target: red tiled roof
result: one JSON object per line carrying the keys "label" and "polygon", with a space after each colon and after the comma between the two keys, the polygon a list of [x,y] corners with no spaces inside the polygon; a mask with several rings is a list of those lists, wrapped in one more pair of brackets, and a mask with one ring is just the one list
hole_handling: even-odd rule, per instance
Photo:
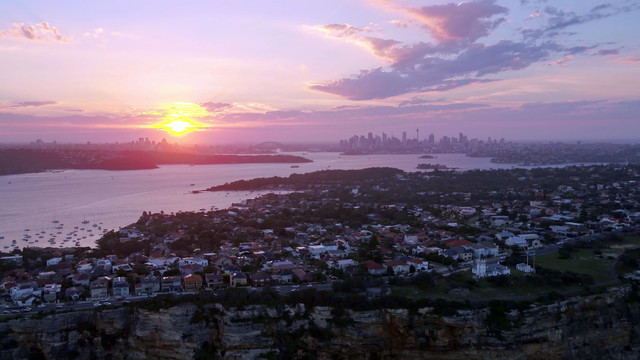
{"label": "red tiled roof", "polygon": [[372,260],[366,260],[368,261],[364,261],[364,263],[368,270],[383,270],[384,268],[384,266]]}

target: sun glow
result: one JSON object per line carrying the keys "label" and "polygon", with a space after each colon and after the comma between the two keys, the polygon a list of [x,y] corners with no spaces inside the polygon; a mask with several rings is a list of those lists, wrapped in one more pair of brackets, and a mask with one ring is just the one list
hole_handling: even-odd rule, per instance
{"label": "sun glow", "polygon": [[173,135],[178,136],[186,135],[191,132],[204,130],[210,126],[207,124],[194,120],[193,118],[202,118],[208,115],[205,109],[196,104],[188,103],[180,103],[163,108],[161,112],[155,113],[157,115],[164,115],[164,121],[154,124],[149,127],[163,130]]}

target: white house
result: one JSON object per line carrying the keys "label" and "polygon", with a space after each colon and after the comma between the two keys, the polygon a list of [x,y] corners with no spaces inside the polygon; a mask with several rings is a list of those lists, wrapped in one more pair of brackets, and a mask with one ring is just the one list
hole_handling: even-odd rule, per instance
{"label": "white house", "polygon": [[205,259],[197,257],[187,257],[178,261],[178,265],[181,266],[189,264],[193,264],[200,265],[203,267],[207,267],[209,263],[207,259]]}
{"label": "white house", "polygon": [[354,265],[357,265],[357,261],[356,263],[353,259],[340,259],[336,260],[333,260],[327,261],[327,265],[331,268],[345,269],[346,267]]}
{"label": "white house", "polygon": [[419,259],[410,259],[406,262],[410,267],[412,264],[417,272],[424,271],[429,271],[429,262],[425,260]]}
{"label": "white house", "polygon": [[487,265],[485,260],[481,259],[475,261],[474,267],[472,268],[472,272],[476,278],[490,277],[502,275],[510,275],[510,269],[504,265],[498,264],[491,264]]}
{"label": "white house", "polygon": [[34,291],[37,287],[36,283],[30,282],[22,283],[15,286],[11,288],[10,293],[11,299],[15,302],[28,297],[34,293]]}
{"label": "white house", "polygon": [[510,246],[515,246],[524,247],[528,246],[528,244],[527,240],[526,240],[521,237],[517,236],[514,236],[505,240],[505,245]]}
{"label": "white house", "polygon": [[403,274],[409,273],[410,269],[409,265],[403,261],[397,260],[392,260],[385,262],[385,267],[390,267],[394,270],[394,274],[398,274],[405,273]]}
{"label": "white house", "polygon": [[112,266],[111,261],[110,261],[106,259],[100,259],[98,260],[97,261],[96,266],[99,267],[103,268],[104,270],[111,271]]}
{"label": "white house", "polygon": [[52,266],[58,265],[62,260],[62,257],[53,257],[55,258],[48,259],[47,262],[47,267]]}
{"label": "white house", "polygon": [[530,247],[534,248],[538,248],[542,247],[541,241],[540,240],[538,234],[521,234],[520,237],[524,239],[528,242]]}
{"label": "white house", "polygon": [[524,263],[520,263],[516,265],[516,269],[523,272],[528,273],[535,273],[535,269],[529,265]]}

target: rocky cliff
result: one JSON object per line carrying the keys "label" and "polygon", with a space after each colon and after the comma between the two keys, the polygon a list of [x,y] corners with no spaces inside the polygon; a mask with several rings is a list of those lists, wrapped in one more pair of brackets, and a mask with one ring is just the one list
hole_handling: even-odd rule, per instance
{"label": "rocky cliff", "polygon": [[603,294],[574,298],[547,305],[536,305],[525,309],[503,312],[493,307],[478,310],[458,311],[452,316],[435,316],[433,309],[425,308],[414,311],[399,309],[384,309],[369,311],[354,311],[324,307],[307,308],[303,305],[274,307],[254,306],[241,309],[224,308],[218,304],[185,304],[157,311],[144,310],[137,307],[60,313],[36,319],[18,319],[0,323],[0,359],[208,359],[307,359],[542,359],[638,359],[640,355],[640,303],[630,300],[628,287],[617,287]]}

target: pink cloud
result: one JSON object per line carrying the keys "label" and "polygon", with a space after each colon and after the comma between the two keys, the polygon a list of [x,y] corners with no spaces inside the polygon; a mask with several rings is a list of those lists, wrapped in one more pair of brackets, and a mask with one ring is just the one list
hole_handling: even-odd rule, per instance
{"label": "pink cloud", "polygon": [[552,66],[554,65],[565,66],[568,64],[566,63],[570,61],[573,59],[573,55],[567,55],[561,59],[552,62],[548,64]]}
{"label": "pink cloud", "polygon": [[612,62],[617,63],[640,63],[640,56],[630,56],[622,58],[613,60]]}
{"label": "pink cloud", "polygon": [[35,41],[60,42],[68,42],[67,38],[60,34],[56,27],[52,26],[46,22],[42,22],[34,25],[26,25],[23,23],[14,23],[10,29],[2,31],[0,31],[0,37],[7,37]]}

